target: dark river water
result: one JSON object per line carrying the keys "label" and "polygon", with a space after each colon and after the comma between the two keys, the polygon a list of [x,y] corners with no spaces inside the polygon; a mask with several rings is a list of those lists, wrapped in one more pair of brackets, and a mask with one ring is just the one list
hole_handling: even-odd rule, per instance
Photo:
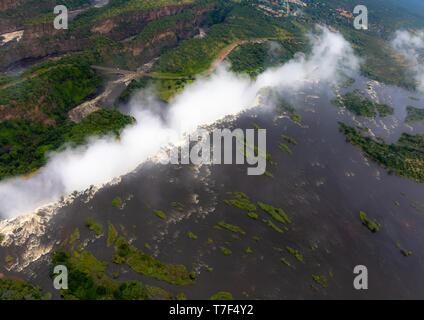
{"label": "dark river water", "polygon": [[[81,239],[88,239],[87,248],[102,260],[111,261],[112,249],[106,247],[105,237],[97,239],[84,228],[84,219],[89,216],[106,226],[108,220],[123,228],[136,246],[143,249],[147,242],[151,247],[150,252],[164,262],[183,264],[199,273],[195,285],[176,287],[144,277],[110,263],[110,271],[121,270],[121,280],[136,279],[162,287],[172,292],[184,292],[189,299],[204,299],[219,291],[229,291],[238,299],[333,299],[342,298],[365,299],[424,298],[424,210],[424,185],[408,179],[389,174],[375,163],[365,158],[359,149],[348,143],[338,128],[338,121],[354,124],[363,123],[377,135],[389,142],[396,142],[401,132],[424,133],[422,124],[411,127],[403,124],[406,105],[424,107],[424,98],[398,88],[369,83],[361,77],[353,87],[374,92],[378,101],[391,104],[395,109],[395,116],[374,120],[353,117],[349,112],[340,110],[332,105],[333,89],[313,86],[294,96],[289,93],[284,94],[295,106],[302,119],[300,126],[287,118],[278,117],[274,111],[263,111],[259,108],[243,113],[236,120],[219,125],[232,128],[251,128],[258,126],[267,129],[267,151],[272,155],[273,164],[267,166],[273,177],[247,175],[246,166],[228,165],[195,167],[190,165],[170,166],[146,163],[114,184],[101,189],[92,198],[82,195],[71,204],[61,209],[49,224],[43,238],[44,243],[63,240],[78,226],[81,231]],[[261,201],[284,209],[293,222],[283,234],[277,233],[260,220],[250,220],[242,210],[227,206],[224,202],[232,191],[243,191],[254,201]],[[53,290],[45,257],[29,266],[23,274],[47,290]],[[369,276],[369,290],[355,291],[353,268],[358,265],[367,266]],[[359,211],[363,211],[381,224],[380,232],[372,233],[359,220]],[[221,220],[241,227],[247,234],[236,237],[230,232],[213,227]],[[299,144],[290,147],[294,154],[284,153],[278,148],[283,133],[297,140]],[[286,251],[287,245],[303,253],[304,262],[299,262]],[[124,199],[125,205],[122,210],[112,207],[111,200],[118,196]],[[312,275],[319,275],[327,279],[328,285],[325,289],[313,281]],[[169,216],[165,223],[152,213],[156,209],[162,209]],[[413,252],[411,257],[403,257],[397,244]],[[184,211],[173,210],[171,204],[174,200],[184,205]],[[231,248],[232,254],[226,257],[219,250],[221,246]],[[192,232],[198,236],[197,240],[188,239],[187,232]],[[244,253],[248,245],[254,251],[249,254]],[[282,264],[282,257],[291,265]]]}

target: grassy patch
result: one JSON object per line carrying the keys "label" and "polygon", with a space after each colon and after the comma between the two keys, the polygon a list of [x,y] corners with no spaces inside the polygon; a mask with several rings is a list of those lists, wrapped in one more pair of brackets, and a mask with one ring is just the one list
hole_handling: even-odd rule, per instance
{"label": "grassy patch", "polygon": [[363,225],[367,227],[370,231],[374,233],[380,230],[380,224],[375,220],[369,218],[365,212],[361,211],[359,214],[359,217]]}
{"label": "grassy patch", "polygon": [[301,252],[298,250],[294,248],[287,246],[286,248],[287,252],[291,254],[293,256],[300,262],[304,262],[304,258]]}
{"label": "grassy patch", "polygon": [[394,114],[394,109],[386,104],[378,104],[363,96],[357,89],[356,91],[347,93],[344,95],[339,97],[332,102],[339,107],[344,107],[354,114],[358,116],[370,117],[371,118],[378,116],[383,117]]}
{"label": "grassy patch", "polygon": [[232,250],[224,246],[222,246],[219,248],[222,254],[226,256],[228,256],[232,254]]}
{"label": "grassy patch", "polygon": [[403,247],[398,241],[396,245],[398,249],[399,249],[401,253],[404,257],[408,257],[412,256],[413,252],[404,248]]}
{"label": "grassy patch", "polygon": [[319,275],[312,275],[312,277],[313,281],[319,285],[324,288],[327,288],[328,286],[328,282],[326,278],[326,277]]}
{"label": "grassy patch", "polygon": [[15,260],[13,256],[11,255],[6,255],[4,259],[6,266],[8,267],[12,266]]}
{"label": "grassy patch", "polygon": [[192,232],[190,231],[188,232],[187,233],[187,237],[192,240],[197,240],[198,238],[198,236]]}
{"label": "grassy patch", "polygon": [[114,244],[117,239],[118,236],[118,232],[113,224],[109,221],[108,222],[108,231],[107,242],[107,246],[110,247]]}
{"label": "grassy patch", "polygon": [[233,196],[232,197],[234,198],[230,200],[224,200],[224,203],[230,206],[236,207],[249,213],[252,212],[256,212],[257,207],[256,206],[249,198],[245,193],[241,192],[230,192],[226,194]]}
{"label": "grassy patch", "polygon": [[189,272],[185,266],[179,265],[166,264],[152,256],[143,252],[134,246],[129,244],[125,238],[119,237],[116,242],[115,246],[114,263],[125,263],[136,272],[152,278],[166,282],[175,285],[187,285],[193,283],[195,280],[196,276],[193,272]]}
{"label": "grassy patch", "polygon": [[165,212],[161,210],[156,210],[153,212],[154,214],[155,215],[162,220],[166,220],[167,216]]}
{"label": "grassy patch", "polygon": [[262,202],[258,202],[258,206],[265,212],[269,214],[274,220],[283,224],[290,224],[291,220],[288,216],[284,211],[283,209],[274,207],[271,205]]}
{"label": "grassy patch", "polygon": [[380,141],[377,141],[370,137],[365,136],[364,133],[355,128],[342,123],[340,123],[340,130],[346,135],[347,141],[361,148],[364,153],[372,159],[377,162],[388,170],[404,177],[410,178],[418,182],[424,182],[424,151],[421,149],[416,149],[423,145],[423,138],[419,135],[415,136],[404,135],[397,144],[386,144]]}
{"label": "grassy patch", "polygon": [[224,229],[229,231],[235,233],[243,235],[247,234],[246,233],[243,229],[238,226],[224,222],[225,221],[220,221],[216,226],[221,229]]}
{"label": "grassy patch", "polygon": [[278,233],[283,234],[284,232],[280,227],[275,224],[275,223],[268,219],[269,220],[263,220],[264,223],[273,230]]}
{"label": "grassy patch", "polygon": [[253,252],[252,248],[249,246],[245,248],[244,252],[247,254],[252,254]]}
{"label": "grassy patch", "polygon": [[97,236],[100,236],[102,234],[103,230],[103,225],[96,223],[94,219],[91,217],[87,217],[85,220],[85,225],[89,230],[94,232]]}
{"label": "grassy patch", "polygon": [[142,300],[149,299],[149,295],[144,284],[135,281],[119,282],[108,276],[106,272],[107,268],[107,264],[97,259],[94,255],[87,251],[72,251],[68,252],[60,249],[53,254],[52,262],[52,266],[59,265],[66,265],[68,269],[69,285],[68,290],[61,290],[61,294],[64,299],[75,300],[75,299],[88,300],[109,300],[113,299],[122,300]]}
{"label": "grassy patch", "polygon": [[119,209],[122,208],[123,204],[123,202],[121,198],[119,197],[117,197],[113,199],[112,202],[112,206]]}

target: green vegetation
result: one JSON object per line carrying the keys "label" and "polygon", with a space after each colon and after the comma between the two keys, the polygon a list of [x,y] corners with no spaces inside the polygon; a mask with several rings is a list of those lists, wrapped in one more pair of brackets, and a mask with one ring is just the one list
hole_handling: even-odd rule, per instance
{"label": "green vegetation", "polygon": [[85,225],[89,230],[94,232],[97,236],[100,236],[102,234],[103,230],[103,226],[100,224],[96,223],[94,219],[91,217],[89,217],[85,219]]}
{"label": "green vegetation", "polygon": [[167,216],[165,212],[161,210],[154,210],[154,212],[153,213],[162,220],[166,220]]}
{"label": "green vegetation", "polygon": [[241,192],[228,192],[227,194],[233,197],[235,199],[228,200],[224,200],[224,203],[230,206],[236,207],[249,213],[253,212],[254,214],[256,211],[256,205],[252,202],[251,202],[249,198],[245,193]]}
{"label": "green vegetation", "polygon": [[178,5],[184,5],[191,4],[196,2],[196,0],[114,0],[112,4],[104,8],[101,15],[99,15],[98,19],[103,19],[112,17],[134,11],[148,10],[165,6]]}
{"label": "green vegetation", "polygon": [[342,123],[340,123],[340,130],[345,134],[348,141],[353,144],[361,148],[365,154],[388,170],[404,177],[410,178],[418,182],[424,182],[424,153],[421,147],[423,144],[424,139],[421,135],[413,136],[404,134],[397,144],[386,144],[380,141],[377,141],[370,137],[365,136],[362,132],[355,128]]}
{"label": "green vegetation", "polygon": [[219,248],[222,254],[226,256],[228,256],[232,254],[232,253],[231,249],[228,248],[224,246],[222,246]]}
{"label": "green vegetation", "polygon": [[280,151],[281,151],[290,155],[293,153],[289,146],[288,145],[284,143],[280,143],[278,147],[279,147]]}
{"label": "green vegetation", "polygon": [[286,248],[287,252],[291,254],[293,256],[300,262],[304,262],[304,258],[300,251],[291,247],[287,246]]}
{"label": "green vegetation", "polygon": [[393,115],[394,109],[388,105],[376,103],[365,97],[357,89],[353,92],[349,92],[333,101],[334,104],[340,107],[346,107],[350,111],[356,115],[360,116],[369,117],[376,117],[378,114],[381,118],[389,115]]}
{"label": "green vegetation", "polygon": [[112,206],[119,209],[120,208],[122,208],[123,204],[123,202],[121,198],[119,197],[117,197],[113,199],[112,202]]}
{"label": "green vegetation", "polygon": [[227,223],[223,221],[220,221],[216,226],[216,227],[227,230],[231,232],[243,235],[247,234],[246,233],[243,229],[238,226]]}
{"label": "green vegetation", "polygon": [[288,216],[284,211],[283,209],[274,207],[268,204],[262,202],[258,202],[258,206],[265,212],[269,214],[274,220],[283,224],[290,224],[291,220]]}
{"label": "green vegetation", "polygon": [[69,290],[61,290],[61,294],[64,299],[75,300],[73,299],[90,300],[108,300],[112,299],[125,300],[144,300],[150,298],[149,293],[145,285],[137,281],[118,282],[107,275],[107,264],[97,259],[94,255],[87,251],[73,251],[67,252],[62,249],[53,253],[52,266],[59,265],[66,265],[69,273],[68,276]]}
{"label": "green vegetation", "polygon": [[227,292],[219,292],[217,293],[216,293],[210,297],[210,300],[222,300],[220,301],[227,300],[233,300],[233,295],[231,293]]}
{"label": "green vegetation", "polygon": [[177,265],[165,264],[159,260],[145,253],[134,246],[129,244],[127,240],[123,237],[119,237],[115,244],[114,262],[120,264],[126,263],[128,266],[136,272],[174,285],[187,285],[193,283],[196,277],[195,273],[189,272],[185,266],[181,265]]}
{"label": "green vegetation", "polygon": [[398,241],[397,244],[396,243],[398,249],[399,249],[401,253],[404,257],[408,257],[412,256],[413,252],[409,250],[403,248],[401,244]]}
{"label": "green vegetation", "polygon": [[281,138],[286,142],[289,144],[293,145],[297,145],[299,143],[293,138],[288,136],[283,134],[282,136],[281,134]]}
{"label": "green vegetation", "polygon": [[40,300],[47,299],[48,296],[42,293],[41,289],[33,286],[27,282],[23,280],[17,279],[3,279],[3,277],[0,281],[0,300]]}
{"label": "green vegetation", "polygon": [[407,109],[407,116],[405,120],[406,123],[411,123],[420,122],[424,121],[424,109],[417,108],[410,106],[408,106]]}
{"label": "green vegetation", "polygon": [[93,113],[78,124],[71,122],[68,118],[69,111],[94,95],[100,90],[102,80],[90,66],[102,60],[99,53],[94,50],[87,52],[68,55],[58,59],[52,59],[35,65],[16,77],[8,77],[9,81],[0,84],[0,179],[16,175],[27,174],[36,170],[46,163],[48,152],[59,150],[67,145],[75,146],[84,144],[89,136],[100,136],[112,133],[118,136],[121,131],[125,126],[134,122],[133,118],[112,110],[103,110]]}
{"label": "green vegetation", "polygon": [[75,229],[72,233],[69,238],[69,244],[72,245],[77,241],[80,239],[80,232],[79,228],[75,228]]}
{"label": "green vegetation", "polygon": [[[46,12],[50,12],[53,7],[59,4],[65,5],[69,10],[77,8],[88,4],[90,0],[51,0],[47,1],[29,0],[18,2],[16,6],[4,11],[0,12],[0,19],[10,19],[12,24],[17,24],[19,27],[23,24],[28,24],[28,21],[36,20],[40,15],[43,16]],[[32,9],[30,10],[26,9],[29,7]]]}
{"label": "green vegetation", "polygon": [[264,223],[266,223],[266,225],[278,233],[283,234],[284,232],[283,230],[270,220],[263,220]]}
{"label": "green vegetation", "polygon": [[269,54],[269,50],[265,44],[251,43],[253,44],[246,44],[240,46],[230,54],[228,58],[231,63],[231,67],[232,71],[239,73],[246,73],[251,76],[256,76],[263,72],[266,68],[265,66],[267,58]]}
{"label": "green vegetation", "polygon": [[13,256],[9,255],[6,255],[4,259],[6,266],[8,267],[12,266],[15,260]]}
{"label": "green vegetation", "polygon": [[109,221],[108,222],[108,231],[107,242],[107,246],[110,247],[114,244],[118,237],[118,232],[113,224]]}
{"label": "green vegetation", "polygon": [[1,233],[0,234],[0,246],[2,244],[5,238],[5,235]]}
{"label": "green vegetation", "polygon": [[312,275],[312,278],[315,283],[316,281],[316,283],[324,288],[327,288],[328,286],[328,282],[326,278],[326,277],[318,275]]}
{"label": "green vegetation", "polygon": [[214,24],[210,29],[206,37],[187,40],[182,42],[180,46],[163,54],[160,59],[155,70],[166,74],[185,75],[195,75],[208,70],[214,60],[220,53],[233,44],[247,39],[270,38],[275,38],[281,36],[282,31],[274,24],[270,23],[269,19],[258,11],[248,6],[236,6],[224,17],[223,23]]}
{"label": "green vegetation", "polygon": [[133,43],[147,44],[153,40],[157,35],[173,29],[177,23],[181,23],[194,20],[195,19],[195,15],[192,10],[187,10],[179,14],[164,17],[160,19],[151,22],[147,24],[145,28],[140,32],[132,42]]}
{"label": "green vegetation", "polygon": [[228,60],[230,61],[232,71],[239,73],[245,73],[252,77],[256,77],[267,69],[284,63],[293,58],[295,53],[303,49],[303,45],[287,39],[284,41],[268,41],[260,43],[248,43],[241,45],[228,56]]}
{"label": "green vegetation", "polygon": [[187,237],[192,240],[197,240],[198,238],[198,236],[192,232],[190,231],[188,232],[187,233]]}
{"label": "green vegetation", "polygon": [[248,212],[247,215],[248,217],[254,220],[256,220],[260,217],[259,216],[256,212]]}
{"label": "green vegetation", "polygon": [[401,137],[399,139],[398,144],[409,148],[418,150],[419,151],[424,151],[424,134],[411,135],[406,133],[402,133]]}
{"label": "green vegetation", "polygon": [[65,146],[77,146],[83,144],[91,136],[102,136],[113,132],[117,137],[120,131],[127,125],[134,121],[131,117],[123,115],[117,111],[100,110],[88,116],[80,124],[75,124],[68,121],[59,126],[46,125],[25,120],[9,120],[0,122],[0,179],[16,175],[27,174],[37,170],[46,163],[48,152],[52,151],[59,150]]}
{"label": "green vegetation", "polygon": [[286,100],[277,93],[273,91],[268,92],[269,96],[267,97],[271,102],[276,104],[276,111],[278,115],[282,116],[286,116],[290,117],[291,120],[296,123],[300,123],[301,121],[301,115],[299,115],[293,105]]}
{"label": "green vegetation", "polygon": [[[227,200],[223,200],[227,205],[235,207],[240,209],[246,212],[248,217],[254,220],[259,220],[259,215],[257,212],[257,206],[262,210],[267,213],[274,220],[282,224],[290,224],[291,220],[288,216],[283,209],[274,207],[270,205],[263,202],[258,202],[257,205],[253,202],[250,199],[245,193],[241,192],[229,192],[226,194],[233,196],[233,199]],[[272,221],[268,219],[261,219],[267,226],[273,230],[278,233],[284,233],[284,230],[277,225]]]}
{"label": "green vegetation", "polygon": [[253,252],[252,248],[249,246],[245,248],[244,252],[247,254],[252,254]]}
{"label": "green vegetation", "polygon": [[0,105],[16,112],[21,119],[33,119],[37,116],[42,119],[58,122],[65,120],[67,112],[82,102],[88,97],[96,92],[101,84],[101,80],[90,65],[99,58],[92,54],[80,54],[72,57],[68,57],[55,61],[50,61],[36,65],[24,73],[16,80],[4,86],[0,87]]}
{"label": "green vegetation", "polygon": [[380,224],[375,220],[370,219],[365,212],[361,211],[359,215],[361,221],[363,225],[367,227],[370,231],[374,233],[380,230]]}

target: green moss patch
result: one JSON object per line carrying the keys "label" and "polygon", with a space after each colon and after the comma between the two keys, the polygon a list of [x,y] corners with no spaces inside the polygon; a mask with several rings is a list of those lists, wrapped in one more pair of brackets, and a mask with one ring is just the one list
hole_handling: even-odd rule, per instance
{"label": "green moss patch", "polygon": [[166,264],[154,257],[138,249],[134,246],[129,244],[125,238],[119,237],[116,242],[115,246],[114,263],[125,263],[136,272],[174,285],[187,285],[193,283],[195,280],[196,276],[193,272],[189,272],[185,266],[181,265]]}
{"label": "green moss patch", "polygon": [[287,252],[291,254],[293,256],[300,262],[304,262],[304,258],[301,252],[298,250],[294,248],[287,246],[286,248]]}
{"label": "green moss patch", "polygon": [[95,222],[95,220],[91,217],[89,217],[85,219],[85,225],[89,230],[94,232],[97,236],[100,236],[102,234],[103,230],[103,225],[100,224]]}
{"label": "green moss patch", "polygon": [[155,210],[153,213],[159,218],[162,220],[166,220],[167,216],[165,212],[161,210]]}
{"label": "green moss patch", "polygon": [[123,204],[123,202],[121,198],[119,197],[117,197],[113,199],[112,202],[112,206],[119,209],[122,208]]}
{"label": "green moss patch", "polygon": [[225,221],[221,221],[215,226],[218,228],[227,230],[231,232],[243,235],[247,234],[246,233],[243,229],[238,226],[231,224],[225,222]]}
{"label": "green moss patch", "polygon": [[198,238],[198,236],[192,232],[190,231],[188,232],[187,233],[187,237],[192,240],[197,240]]}
{"label": "green moss patch", "polygon": [[110,247],[114,244],[118,237],[118,232],[113,224],[109,221],[108,222],[108,231],[107,242],[107,246]]}
{"label": "green moss patch", "polygon": [[232,254],[232,250],[226,247],[222,246],[219,248],[222,254],[226,256],[228,256]]}
{"label": "green moss patch", "polygon": [[380,224],[375,220],[368,218],[367,214],[365,212],[361,211],[359,214],[359,217],[363,225],[367,227],[368,229],[369,230],[374,233],[380,230]]}
{"label": "green moss patch", "polygon": [[274,207],[271,205],[262,202],[258,202],[258,206],[265,212],[269,214],[274,220],[283,224],[290,224],[291,220],[288,216],[284,211],[284,210],[280,208]]}

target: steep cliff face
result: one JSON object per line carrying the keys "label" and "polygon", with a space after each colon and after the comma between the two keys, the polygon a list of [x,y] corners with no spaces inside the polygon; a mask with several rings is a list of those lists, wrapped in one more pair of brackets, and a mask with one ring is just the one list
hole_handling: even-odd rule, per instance
{"label": "steep cliff face", "polygon": [[[81,36],[71,30],[55,30],[52,23],[45,23],[27,26],[22,39],[19,43],[14,43],[0,48],[0,70],[5,68],[10,65],[22,60],[27,59],[41,58],[49,55],[58,54],[86,49],[92,45],[88,39],[87,35]],[[151,10],[131,12],[97,22],[91,26],[89,33],[104,35],[116,41],[120,41],[135,35],[142,31],[148,23],[164,17],[176,15],[189,8],[190,10],[191,6],[184,5],[182,6],[167,6]],[[206,12],[213,10],[214,5],[192,8],[195,16],[191,24],[179,25],[175,25],[175,31],[169,31],[174,34],[166,36],[172,45],[181,38],[192,36],[194,32],[182,32],[182,30],[193,28],[202,20]],[[139,51],[143,51],[145,48],[139,46]]]}

